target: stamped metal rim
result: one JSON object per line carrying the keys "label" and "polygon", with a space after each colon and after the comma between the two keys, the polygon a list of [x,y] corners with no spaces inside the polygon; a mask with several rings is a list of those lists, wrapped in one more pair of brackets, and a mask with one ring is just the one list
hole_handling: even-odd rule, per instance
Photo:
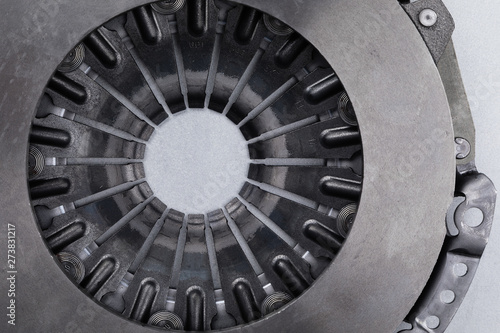
{"label": "stamped metal rim", "polygon": [[[382,0],[319,0],[314,3],[295,1],[283,6],[283,2],[262,0],[236,0],[271,14],[295,29],[319,49],[336,71],[353,102],[362,134],[365,170],[362,196],[356,222],[342,250],[332,265],[314,285],[297,300],[269,317],[250,325],[232,328],[228,332],[261,330],[299,332],[309,331],[322,332],[392,332],[406,315],[422,290],[435,264],[445,236],[444,216],[453,194],[455,166],[452,122],[443,86],[431,56],[415,27],[396,1]],[[3,120],[0,126],[2,163],[0,167],[2,189],[16,189],[0,198],[0,205],[4,223],[15,223],[18,231],[18,293],[16,298],[19,303],[18,326],[21,330],[72,331],[77,328],[87,332],[93,327],[106,327],[107,331],[136,332],[142,329],[137,324],[111,314],[83,294],[78,292],[46,251],[29,203],[26,163],[29,127],[39,98],[52,72],[72,47],[88,33],[112,17],[149,1],[139,0],[73,2],[68,0],[43,1],[34,5],[31,1],[22,0],[5,5],[0,29],[8,37],[1,40],[0,56],[4,64],[0,69],[0,110]],[[19,54],[25,54],[25,59],[20,61]],[[155,331],[152,327],[142,330]]]}

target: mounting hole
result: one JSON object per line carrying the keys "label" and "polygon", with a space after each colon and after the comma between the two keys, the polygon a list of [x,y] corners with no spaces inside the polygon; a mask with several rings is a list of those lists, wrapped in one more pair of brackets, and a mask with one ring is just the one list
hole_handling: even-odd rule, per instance
{"label": "mounting hole", "polygon": [[440,319],[436,316],[428,316],[425,322],[426,326],[430,329],[435,329],[439,327],[440,323]]}
{"label": "mounting hole", "polygon": [[454,292],[451,290],[445,290],[441,292],[440,297],[441,301],[446,304],[450,304],[454,302],[455,298],[456,297]]}
{"label": "mounting hole", "polygon": [[465,213],[464,218],[464,222],[470,227],[474,228],[479,226],[483,223],[484,219],[484,215],[482,211],[478,208],[469,208]]}
{"label": "mounting hole", "polygon": [[468,267],[466,264],[462,263],[459,263],[454,266],[454,272],[456,276],[461,277],[465,276],[466,275],[468,271]]}

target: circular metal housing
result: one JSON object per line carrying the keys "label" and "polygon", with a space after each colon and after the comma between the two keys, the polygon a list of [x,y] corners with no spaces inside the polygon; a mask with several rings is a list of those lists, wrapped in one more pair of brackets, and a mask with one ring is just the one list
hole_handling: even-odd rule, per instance
{"label": "circular metal housing", "polygon": [[[246,6],[218,1],[207,4],[190,2],[173,13],[156,13],[154,4],[136,8],[113,19],[89,34],[70,55],[84,48],[87,55],[73,71],[55,75],[50,79],[34,118],[30,143],[39,146],[48,163],[37,179],[29,181],[31,201],[48,247],[87,295],[112,311],[143,324],[182,327],[191,330],[226,329],[260,320],[303,294],[334,259],[353,224],[362,188],[362,152],[359,129],[340,116],[343,87],[334,71],[316,49],[297,33],[277,19]],[[113,67],[108,58],[118,59]]]}
{"label": "circular metal housing", "polygon": [[[254,7],[280,20],[303,36],[319,50],[338,75],[353,105],[362,136],[364,175],[363,190],[356,218],[346,242],[332,264],[301,297],[274,312],[264,320],[229,329],[228,332],[279,331],[302,332],[306,331],[329,332],[392,332],[406,316],[426,285],[440,253],[446,233],[443,218],[452,200],[455,187],[455,147],[451,115],[443,85],[432,57],[417,30],[397,2],[352,0],[318,1],[313,4],[297,2],[285,7],[278,2],[251,0],[235,2]],[[110,19],[137,6],[144,5],[147,1],[94,1],[79,3],[60,0],[35,6],[29,1],[17,1],[6,8],[11,17],[27,16],[35,19],[29,21],[7,20],[0,22],[0,28],[11,36],[1,41],[4,63],[0,85],[2,96],[1,112],[5,119],[1,126],[1,139],[20,148],[15,150],[5,143],[0,148],[6,162],[1,165],[2,187],[16,189],[11,195],[0,198],[3,217],[17,229],[18,267],[28,270],[18,277],[20,287],[16,299],[30,315],[18,323],[21,330],[34,331],[42,321],[46,331],[73,331],[77,328],[86,331],[99,327],[118,332],[154,331],[105,311],[82,293],[75,293],[75,288],[45,249],[30,201],[26,182],[28,178],[27,159],[29,126],[39,102],[32,94],[42,92],[56,67],[69,51],[91,31]],[[19,68],[17,54],[6,51],[23,49],[31,58]],[[56,311],[40,310],[39,303],[63,305]],[[464,192],[477,193],[466,184],[462,187]],[[58,280],[58,293],[48,286]],[[40,29],[26,29],[35,23]],[[476,205],[473,195],[467,202]],[[19,32],[29,34],[19,39]]]}

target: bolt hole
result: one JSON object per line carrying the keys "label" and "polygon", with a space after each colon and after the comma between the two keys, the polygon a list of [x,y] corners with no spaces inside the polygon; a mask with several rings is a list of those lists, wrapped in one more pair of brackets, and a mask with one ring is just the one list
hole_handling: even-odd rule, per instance
{"label": "bolt hole", "polygon": [[442,290],[440,297],[442,302],[446,304],[450,304],[454,302],[455,298],[456,297],[454,292],[450,290],[444,290],[443,292]]}
{"label": "bolt hole", "polygon": [[425,322],[426,326],[430,329],[435,329],[439,327],[440,323],[440,321],[438,317],[436,316],[428,316]]}
{"label": "bolt hole", "polygon": [[461,277],[465,276],[467,274],[468,270],[467,264],[459,263],[454,266],[454,272],[456,276]]}
{"label": "bolt hole", "polygon": [[484,217],[484,215],[482,211],[478,208],[469,208],[465,213],[464,218],[465,223],[470,227],[474,228],[479,226],[483,223]]}

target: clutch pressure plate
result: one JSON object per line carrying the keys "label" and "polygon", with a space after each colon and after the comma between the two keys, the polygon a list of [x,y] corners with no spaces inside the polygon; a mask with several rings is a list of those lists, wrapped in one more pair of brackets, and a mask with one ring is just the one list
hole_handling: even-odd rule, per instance
{"label": "clutch pressure plate", "polygon": [[165,330],[246,332],[444,332],[467,291],[487,241],[492,222],[496,193],[490,179],[476,171],[474,163],[474,129],[452,44],[453,19],[440,0],[325,0],[307,1],[221,0],[117,1],[22,0],[2,4],[0,88],[1,94],[1,198],[3,267],[2,307],[8,311],[1,332],[151,332]]}

